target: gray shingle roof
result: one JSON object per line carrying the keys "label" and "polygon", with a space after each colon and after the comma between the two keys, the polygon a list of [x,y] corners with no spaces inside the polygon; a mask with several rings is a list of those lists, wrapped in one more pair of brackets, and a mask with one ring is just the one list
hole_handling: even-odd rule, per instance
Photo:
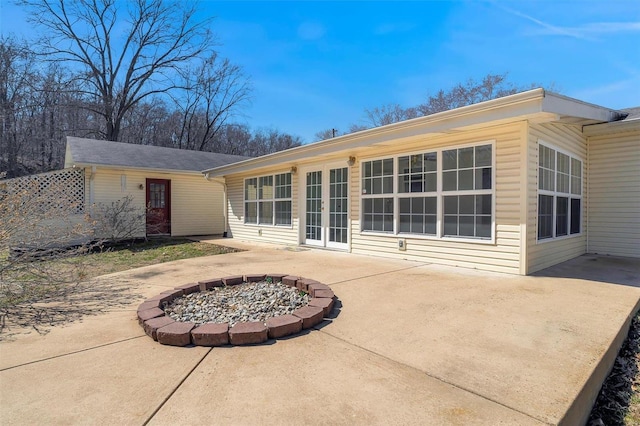
{"label": "gray shingle roof", "polygon": [[67,137],[67,144],[70,149],[72,162],[76,164],[85,164],[167,170],[196,172],[237,162],[250,158],[242,156],[205,152],[150,146],[72,137]]}
{"label": "gray shingle roof", "polygon": [[623,119],[624,121],[631,120],[640,119],[640,106],[638,107],[626,108],[622,109],[622,111],[628,113],[629,115]]}

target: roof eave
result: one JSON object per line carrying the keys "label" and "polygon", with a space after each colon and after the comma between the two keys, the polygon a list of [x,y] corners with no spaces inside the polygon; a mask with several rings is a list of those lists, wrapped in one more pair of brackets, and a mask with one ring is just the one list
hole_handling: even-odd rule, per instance
{"label": "roof eave", "polygon": [[109,164],[102,163],[78,162],[73,162],[70,166],[75,168],[94,167],[108,168],[112,169],[131,170],[141,170],[153,172],[157,173],[174,174],[202,175],[202,172],[197,170],[192,171],[186,170],[167,169],[155,168],[150,168],[134,166],[129,166]]}
{"label": "roof eave", "polygon": [[577,117],[602,122],[620,119],[620,114],[616,111],[549,92],[540,88],[524,92],[426,116],[378,127],[318,142],[219,167],[208,169],[202,172],[211,177],[240,173],[288,162],[293,163],[313,155],[320,155],[367,146],[371,146],[382,142],[424,134],[440,133],[479,125],[484,123],[536,118],[542,121],[558,120],[563,116]]}

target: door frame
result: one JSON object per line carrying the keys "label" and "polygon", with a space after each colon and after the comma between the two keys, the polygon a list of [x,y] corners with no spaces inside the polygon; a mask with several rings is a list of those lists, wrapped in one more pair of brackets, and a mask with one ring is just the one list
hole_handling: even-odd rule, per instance
{"label": "door frame", "polygon": [[149,221],[149,217],[147,213],[145,223],[146,231],[146,235],[171,235],[171,210],[172,212],[171,203],[171,179],[150,178],[146,178],[145,185],[145,209],[150,209],[150,183],[163,183],[166,185],[165,198],[165,220],[167,224],[167,234],[163,233],[149,234],[148,231]]}
{"label": "door frame", "polygon": [[[322,248],[346,251],[351,252],[351,231],[352,227],[351,210],[351,189],[352,184],[351,179],[351,167],[343,161],[324,163],[306,166],[299,169],[298,187],[299,223],[299,244]],[[329,200],[330,196],[330,170],[346,168],[347,172],[347,243],[337,243],[328,241],[330,218]],[[322,241],[318,243],[315,239],[311,242],[306,242],[306,173],[315,171],[322,171],[322,202],[327,208],[322,211]]]}

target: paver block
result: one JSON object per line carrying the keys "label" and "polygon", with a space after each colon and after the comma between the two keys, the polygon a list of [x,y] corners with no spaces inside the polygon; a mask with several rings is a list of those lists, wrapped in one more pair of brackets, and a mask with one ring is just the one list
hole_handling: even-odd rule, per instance
{"label": "paver block", "polygon": [[228,286],[242,284],[245,278],[241,275],[234,275],[236,276],[232,276],[224,277],[223,276],[222,281],[225,286]]}
{"label": "paver block", "polygon": [[285,285],[292,287],[296,287],[296,283],[299,277],[295,276],[287,275],[282,278],[282,283]]}
{"label": "paver block", "polygon": [[198,282],[200,291],[206,291],[211,289],[215,287],[221,287],[224,285],[221,278],[215,278],[215,279],[211,279],[200,281]]}
{"label": "paver block", "polygon": [[306,292],[308,292],[308,286],[314,284],[320,284],[318,281],[310,279],[301,279],[297,280],[296,287],[300,290]]}
{"label": "paver block", "polygon": [[143,302],[138,306],[137,311],[138,312],[154,308],[159,308],[161,305],[159,300],[147,300]]}
{"label": "paver block", "polygon": [[256,344],[265,342],[268,338],[268,329],[262,322],[239,322],[229,329],[229,336],[231,344],[236,345]]}
{"label": "paver block", "polygon": [[293,315],[283,315],[267,319],[266,323],[269,338],[278,338],[298,333],[302,330],[302,319]]}
{"label": "paver block", "polygon": [[308,292],[311,297],[315,297],[314,295],[316,290],[331,290],[331,289],[328,285],[315,282],[317,283],[309,284],[308,287]]}
{"label": "paver block", "polygon": [[244,281],[250,283],[264,281],[266,277],[266,275],[262,274],[263,275],[257,274],[249,274],[245,275]]}
{"label": "paver block", "polygon": [[313,297],[318,298],[334,298],[335,296],[334,292],[331,290],[318,290],[314,291]]}
{"label": "paver block", "polygon": [[300,308],[293,312],[293,315],[302,319],[302,328],[307,329],[312,327],[316,325],[322,321],[324,313],[323,308],[319,307],[311,306],[305,306]]}
{"label": "paver block", "polygon": [[319,307],[323,309],[323,313],[324,317],[327,317],[330,313],[333,307],[334,303],[334,299],[332,298],[313,298],[309,301],[308,306],[310,306]]}
{"label": "paver block", "polygon": [[144,321],[154,318],[164,316],[165,314],[163,310],[159,308],[155,307],[157,308],[153,308],[137,312],[138,319],[140,324],[142,325]]}
{"label": "paver block", "polygon": [[184,295],[185,295],[200,291],[200,288],[198,283],[190,283],[184,285],[175,287],[176,290],[182,290]]}
{"label": "paver block", "polygon": [[283,278],[284,277],[288,275],[286,274],[267,274],[265,279],[267,279],[271,278],[272,282],[276,283],[277,282],[281,282]]}
{"label": "paver block", "polygon": [[161,305],[165,303],[169,303],[175,299],[176,298],[180,297],[184,294],[183,290],[171,289],[173,290],[167,290],[163,292],[156,296],[150,298],[147,300],[159,300]]}
{"label": "paver block", "polygon": [[188,322],[174,322],[158,329],[156,333],[157,339],[158,342],[165,345],[178,346],[185,346],[191,344],[191,331],[195,326],[195,324]]}
{"label": "paver block", "polygon": [[153,318],[143,322],[143,328],[146,334],[155,340],[157,340],[157,331],[158,329],[175,322],[171,317],[167,316],[158,317]]}
{"label": "paver block", "polygon": [[192,341],[194,345],[203,346],[221,346],[229,344],[229,327],[227,323],[205,323],[191,330]]}

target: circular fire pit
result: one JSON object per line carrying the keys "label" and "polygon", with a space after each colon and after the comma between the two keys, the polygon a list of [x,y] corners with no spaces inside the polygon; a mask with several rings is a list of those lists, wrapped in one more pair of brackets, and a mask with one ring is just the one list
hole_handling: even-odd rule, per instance
{"label": "circular fire pit", "polygon": [[332,310],[335,296],[330,287],[315,280],[283,274],[254,274],[217,278],[179,286],[148,299],[139,305],[137,312],[139,322],[147,335],[162,344],[178,346],[194,345],[209,346],[256,344],[299,333],[320,323]]}

